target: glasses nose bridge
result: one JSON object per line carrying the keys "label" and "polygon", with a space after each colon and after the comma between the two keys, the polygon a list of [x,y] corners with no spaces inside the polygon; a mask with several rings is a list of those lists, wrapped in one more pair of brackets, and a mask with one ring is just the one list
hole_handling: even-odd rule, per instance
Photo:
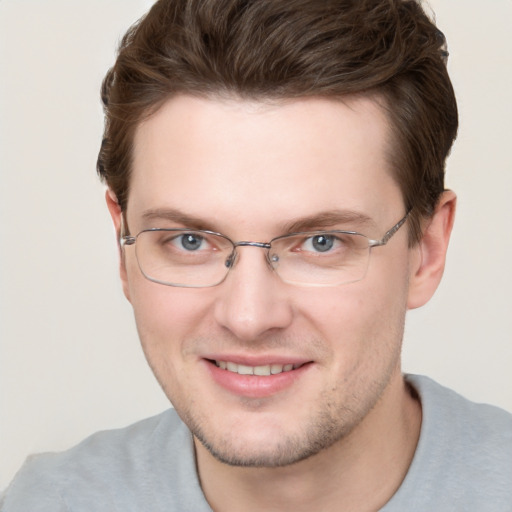
{"label": "glasses nose bridge", "polygon": [[237,242],[233,242],[234,248],[246,246],[262,248],[267,250],[271,248],[271,244],[269,243],[258,242],[250,241],[241,241]]}
{"label": "glasses nose bridge", "polygon": [[250,241],[240,241],[236,242],[232,242],[233,246],[233,250],[231,255],[226,262],[226,265],[230,271],[238,258],[238,253],[237,249],[240,247],[254,247],[264,249],[266,250],[266,257],[267,263],[272,269],[271,260],[270,262],[269,252],[271,248],[271,243],[258,242]]}

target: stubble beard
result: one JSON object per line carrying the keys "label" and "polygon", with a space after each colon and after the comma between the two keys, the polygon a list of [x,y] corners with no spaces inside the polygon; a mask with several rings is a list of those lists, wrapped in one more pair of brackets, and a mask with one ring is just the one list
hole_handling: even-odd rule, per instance
{"label": "stubble beard", "polygon": [[[274,468],[292,465],[311,457],[347,438],[375,407],[380,402],[396,371],[400,372],[400,361],[401,345],[405,316],[405,312],[400,327],[390,338],[399,341],[383,351],[390,356],[386,365],[377,372],[376,379],[366,380],[368,368],[355,378],[347,391],[346,380],[322,392],[315,402],[314,408],[300,426],[297,421],[292,432],[283,428],[277,428],[271,439],[253,443],[245,436],[241,439],[236,439],[235,429],[228,429],[217,432],[212,429],[210,418],[195,409],[194,399],[187,403],[176,403],[176,410],[193,435],[216,460],[230,466],[260,468]],[[147,358],[150,365],[162,388],[171,401],[173,396],[161,375]],[[383,354],[376,354],[377,360]]]}
{"label": "stubble beard", "polygon": [[[357,406],[343,405],[340,400],[324,401],[320,398],[318,403],[323,403],[322,409],[313,411],[306,423],[295,432],[277,431],[273,438],[263,445],[262,441],[251,448],[249,441],[238,441],[234,439],[235,434],[230,433],[224,434],[212,433],[209,428],[208,421],[201,420],[189,409],[183,412],[182,418],[194,436],[208,451],[216,460],[229,466],[259,468],[277,468],[295,464],[316,455],[348,437],[378,403],[390,380],[384,382],[374,383],[375,388],[371,390],[370,394],[356,401]],[[341,396],[341,394],[336,395],[336,389],[333,396]]]}
{"label": "stubble beard", "polygon": [[194,421],[187,423],[194,436],[210,453],[217,460],[227,465],[239,467],[270,468],[286,466],[297,463],[314,455],[327,448],[346,435],[351,430],[341,428],[331,416],[325,413],[314,424],[310,424],[301,434],[277,436],[282,437],[274,443],[258,448],[252,452],[242,448],[236,449],[232,438],[226,437],[212,440],[212,435],[207,433],[203,425],[198,425]]}

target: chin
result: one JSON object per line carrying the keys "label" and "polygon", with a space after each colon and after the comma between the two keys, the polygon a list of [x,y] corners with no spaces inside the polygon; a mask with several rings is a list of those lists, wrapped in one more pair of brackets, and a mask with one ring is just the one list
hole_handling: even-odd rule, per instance
{"label": "chin", "polygon": [[[211,425],[205,425],[205,429],[193,422],[187,422],[196,440],[200,442],[215,459],[227,465],[241,467],[282,467],[297,463],[315,455],[332,445],[347,435],[353,429],[345,424],[341,424],[332,417],[325,417],[298,428],[286,429],[282,427],[266,425],[259,428],[256,424],[245,428],[239,428],[224,429],[222,434],[211,432]],[[228,436],[223,432],[229,432]]]}

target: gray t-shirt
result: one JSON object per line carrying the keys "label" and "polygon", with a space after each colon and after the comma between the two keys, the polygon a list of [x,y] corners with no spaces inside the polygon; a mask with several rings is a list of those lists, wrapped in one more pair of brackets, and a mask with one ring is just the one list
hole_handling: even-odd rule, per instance
{"label": "gray t-shirt", "polygon": [[[172,512],[212,512],[203,495],[197,476],[191,434],[172,409],[155,417],[144,420],[124,429],[97,433],[70,450],[59,454],[43,454],[30,457],[3,496],[0,506],[1,512]],[[416,390],[422,403],[423,418],[419,443],[410,468],[401,486],[381,512],[413,511],[418,512],[512,512],[512,415],[493,406],[472,403],[426,377],[405,376]]]}

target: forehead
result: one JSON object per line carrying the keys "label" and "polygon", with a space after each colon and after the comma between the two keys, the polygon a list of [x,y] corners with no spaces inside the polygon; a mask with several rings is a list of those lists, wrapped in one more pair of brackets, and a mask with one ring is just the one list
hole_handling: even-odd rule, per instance
{"label": "forehead", "polygon": [[389,216],[395,218],[401,199],[399,188],[392,178],[387,158],[389,131],[385,115],[376,102],[368,98],[355,98],[344,101],[316,98],[309,98],[277,103],[208,99],[186,96],[177,96],[168,101],[156,114],[140,124],[135,134],[132,172],[127,214],[136,222],[148,211],[173,209],[195,217],[208,219],[210,226],[220,230],[233,223],[248,229],[273,229],[277,221],[291,222],[294,218],[312,216],[325,211],[350,210],[375,218],[386,214],[393,202],[398,204]]}

